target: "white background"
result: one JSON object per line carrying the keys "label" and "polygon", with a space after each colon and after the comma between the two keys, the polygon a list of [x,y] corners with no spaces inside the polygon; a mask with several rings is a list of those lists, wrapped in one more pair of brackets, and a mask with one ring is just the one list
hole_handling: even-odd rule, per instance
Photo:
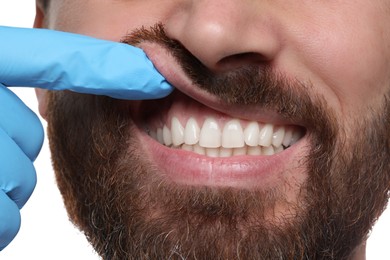
{"label": "white background", "polygon": [[[20,260],[24,259],[35,260],[67,260],[71,259],[94,260],[100,259],[93,250],[84,237],[68,220],[61,198],[56,186],[53,171],[51,165],[47,139],[45,139],[45,143],[39,156],[35,163],[38,177],[38,181],[37,186],[31,198],[26,205],[21,211],[22,217],[22,224],[21,229],[18,235],[10,245],[0,253],[0,259],[5,260]],[[32,27],[35,11],[35,4],[34,0],[0,0],[0,25],[23,27]],[[390,260],[390,208],[382,216],[376,225],[368,242],[367,257],[368,260]],[[12,88],[31,109],[37,113],[37,103],[33,89],[28,88]],[[0,41],[8,40],[6,36],[0,35]],[[42,122],[46,128],[45,122],[41,119]]]}

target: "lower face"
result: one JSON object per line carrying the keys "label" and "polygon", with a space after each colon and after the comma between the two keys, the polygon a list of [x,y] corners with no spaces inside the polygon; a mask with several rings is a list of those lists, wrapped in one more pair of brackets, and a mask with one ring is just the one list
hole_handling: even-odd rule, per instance
{"label": "lower face", "polygon": [[[71,219],[86,235],[98,253],[105,259],[166,259],[170,258],[229,259],[345,259],[352,256],[356,248],[364,242],[372,225],[386,204],[390,181],[389,150],[390,104],[385,95],[375,98],[380,101],[355,120],[343,120],[337,108],[330,106],[326,96],[315,92],[316,86],[285,78],[272,67],[261,71],[250,66],[225,77],[216,75],[200,66],[184,51],[174,51],[168,46],[162,46],[174,55],[165,58],[164,65],[179,63],[192,82],[190,88],[179,78],[172,77],[170,81],[177,88],[172,95],[162,100],[133,102],[67,92],[53,92],[48,94],[48,132],[58,184]],[[169,78],[169,68],[161,67],[160,71]],[[129,43],[143,36],[138,33],[129,38]],[[154,44],[144,44],[145,49],[153,49]],[[248,76],[252,79],[249,85],[245,83]],[[205,92],[213,98],[204,98]]]}

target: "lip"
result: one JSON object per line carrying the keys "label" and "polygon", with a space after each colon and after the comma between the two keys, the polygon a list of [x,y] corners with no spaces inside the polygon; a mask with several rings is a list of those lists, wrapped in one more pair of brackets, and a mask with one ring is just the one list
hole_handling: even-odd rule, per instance
{"label": "lip", "polygon": [[[298,170],[303,170],[298,165],[306,152],[308,145],[308,133],[296,143],[284,151],[271,156],[236,156],[225,158],[213,158],[182,150],[167,147],[157,142],[138,127],[136,132],[144,150],[144,154],[165,178],[179,184],[200,186],[246,188],[254,187],[267,189],[275,187],[293,175]],[[280,125],[293,124],[289,121],[272,111],[257,110],[250,113],[248,107],[243,108],[227,106],[220,100],[194,85],[177,64],[176,60],[162,47],[153,43],[143,43],[138,46],[143,49],[156,68],[176,89],[195,100],[213,109],[229,115],[238,118],[267,122]]]}
{"label": "lip", "polygon": [[303,122],[291,121],[290,119],[286,118],[272,110],[266,110],[265,108],[253,105],[242,106],[240,105],[228,104],[219,99],[206,91],[194,85],[192,81],[188,78],[183,70],[177,63],[176,59],[163,47],[159,44],[148,42],[143,42],[138,47],[142,48],[159,72],[177,89],[184,94],[210,108],[235,118],[245,119],[249,121],[267,122],[276,125],[290,125],[292,124],[304,127]]}

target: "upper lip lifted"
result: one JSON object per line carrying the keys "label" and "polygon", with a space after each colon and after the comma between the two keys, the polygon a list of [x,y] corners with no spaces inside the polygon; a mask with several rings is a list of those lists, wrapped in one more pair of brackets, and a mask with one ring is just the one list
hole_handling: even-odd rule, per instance
{"label": "upper lip lifted", "polygon": [[[285,171],[287,169],[296,169],[300,158],[306,154],[307,143],[308,139],[303,137],[299,142],[281,153],[270,156],[235,156],[224,158],[212,158],[179,149],[174,149],[160,144],[152,138],[144,131],[140,129],[137,133],[147,158],[154,164],[161,174],[177,183],[192,185],[220,186],[225,187],[251,187],[256,186],[266,188],[279,185],[278,183],[287,176],[291,175],[291,170]],[[145,52],[162,75],[181,92],[209,108],[225,114],[231,117],[280,125],[298,125],[297,122],[292,122],[275,112],[255,107],[251,109],[228,105],[216,97],[194,85],[181,68],[175,58],[162,46],[154,43],[144,42],[139,45]],[[141,110],[137,118],[144,121]],[[141,103],[137,103],[139,109]]]}
{"label": "upper lip lifted", "polygon": [[300,125],[300,122],[294,122],[282,116],[274,111],[263,109],[265,108],[254,106],[241,106],[228,104],[222,101],[218,98],[194,85],[190,78],[186,76],[185,72],[181,68],[176,60],[165,48],[160,45],[155,43],[142,42],[139,47],[143,49],[158,71],[177,89],[181,92],[202,104],[215,110],[223,113],[235,118],[245,119],[251,121],[265,122],[277,125]]}

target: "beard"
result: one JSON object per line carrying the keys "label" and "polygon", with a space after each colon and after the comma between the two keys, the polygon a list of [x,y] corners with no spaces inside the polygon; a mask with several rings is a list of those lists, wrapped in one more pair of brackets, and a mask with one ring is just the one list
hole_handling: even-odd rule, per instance
{"label": "beard", "polygon": [[[383,102],[355,120],[341,121],[337,113],[327,106],[323,98],[314,95],[311,87],[296,81],[288,80],[268,67],[248,66],[230,72],[219,74],[212,73],[178,43],[166,37],[160,25],[150,29],[141,29],[124,38],[124,42],[135,45],[143,41],[158,42],[173,54],[195,84],[230,104],[250,106],[254,105],[273,110],[291,121],[304,122],[310,143],[310,151],[300,162],[302,170],[307,171],[305,182],[295,189],[298,198],[296,202],[290,202],[281,189],[271,190],[205,187],[175,184],[164,177],[144,153],[142,144],[133,133],[138,126],[133,120],[130,102],[103,97],[66,92],[50,92],[48,106],[48,132],[57,182],[70,218],[84,233],[97,252],[105,259],[349,259],[357,247],[365,241],[373,224],[382,212],[387,202],[390,185],[390,135],[390,102],[383,96]],[[273,214],[281,203],[287,210],[282,214]]]}

